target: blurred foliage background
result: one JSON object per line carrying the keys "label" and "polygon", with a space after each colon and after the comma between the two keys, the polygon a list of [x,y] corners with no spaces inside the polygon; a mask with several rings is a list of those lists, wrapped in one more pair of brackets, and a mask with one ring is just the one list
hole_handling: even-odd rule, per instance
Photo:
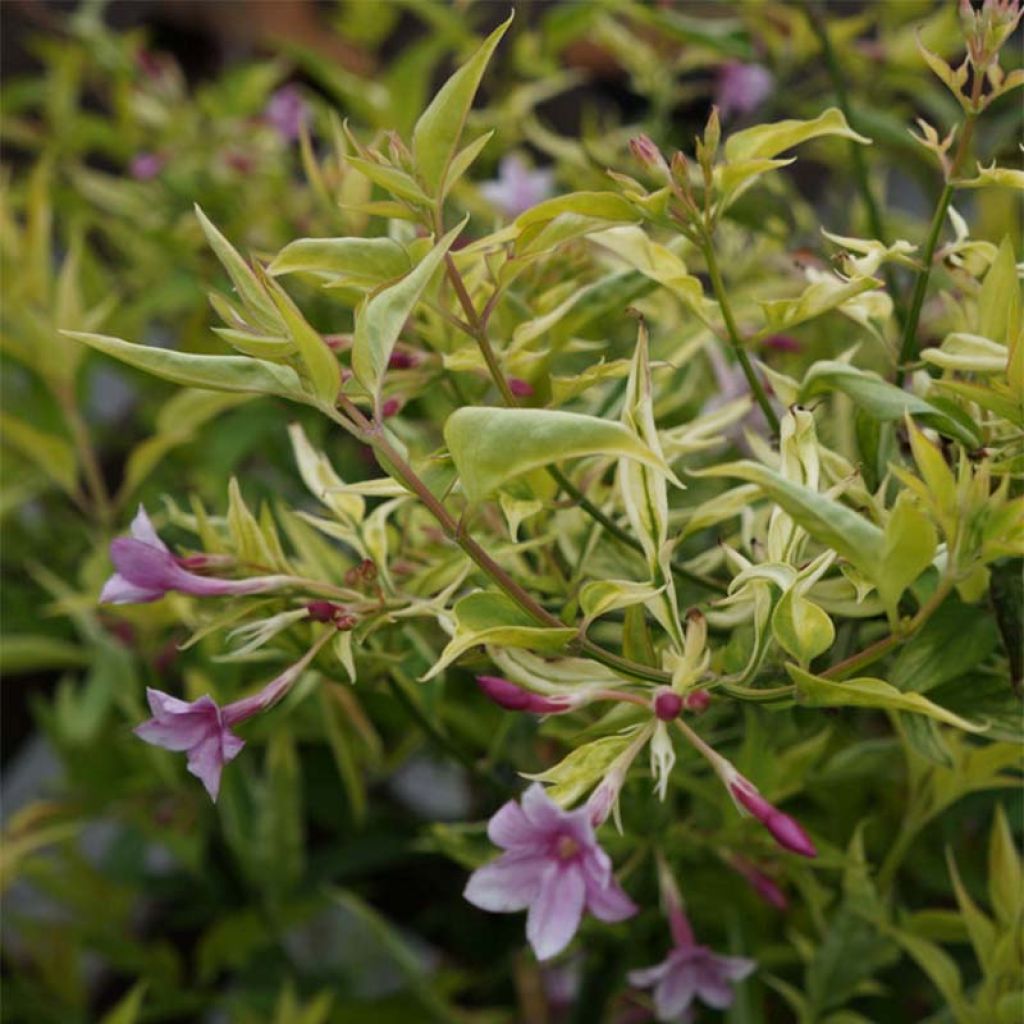
{"label": "blurred foliage background", "polygon": [[[232,1021],[333,1022],[634,1020],[631,1007],[609,1001],[624,972],[611,937],[593,932],[585,962],[543,972],[519,949],[521,921],[482,915],[460,899],[466,869],[486,849],[481,829],[453,823],[482,817],[517,786],[516,769],[545,762],[532,724],[500,714],[467,685],[447,704],[408,691],[418,670],[396,653],[391,672],[357,691],[331,682],[265,738],[262,755],[235,766],[218,809],[167,760],[132,737],[147,684],[169,689],[192,674],[238,675],[246,665],[216,665],[203,645],[179,651],[184,604],[111,613],[85,600],[107,573],[106,547],[140,501],[159,509],[168,491],[221,507],[225,478],[241,477],[249,504],[308,503],[293,468],[286,426],[298,417],[348,481],[375,474],[369,453],[282,402],[216,396],[203,403],[63,340],[56,329],[71,326],[191,351],[219,351],[208,294],[224,282],[192,211],[197,202],[240,250],[271,255],[294,237],[360,233],[366,216],[345,207],[370,198],[328,158],[338,113],[360,131],[409,130],[436,86],[477,37],[505,17],[507,4],[430,1],[51,3],[7,1],[2,16],[2,484],[4,845],[3,1020],[33,1022]],[[813,21],[803,3],[623,3],[516,3],[517,21],[489,73],[474,119],[499,133],[480,161],[479,178],[497,177],[501,153],[515,150],[554,172],[559,189],[603,188],[606,167],[625,165],[628,137],[644,130],[667,149],[690,143],[735,66],[759,65],[772,85],[752,108],[732,110],[726,127],[815,114],[838,97]],[[884,1022],[947,1019],[927,978],[848,909],[861,896],[858,876],[793,876],[804,904],[798,924],[773,914],[720,869],[696,859],[686,882],[695,917],[718,922],[722,949],[740,944],[812,1000],[812,1020]],[[906,129],[916,114],[942,124],[956,119],[956,102],[921,64],[914,35],[948,58],[962,49],[952,2],[829,3],[823,12],[842,68],[852,124],[875,140],[864,173],[888,194],[889,235],[919,239],[941,183]],[[955,837],[967,852],[959,868],[979,902],[1013,899],[1004,825],[990,833],[993,809],[1020,764],[1018,748],[1003,745],[933,782],[956,808],[915,842],[903,898],[926,936],[972,976],[966,927],[950,902],[943,844]],[[819,220],[849,234],[871,234],[844,146],[811,153],[767,191],[737,205],[732,218],[800,260],[820,260]],[[889,779],[904,776],[898,743],[843,719],[809,741],[802,723],[783,725],[797,752],[780,773],[818,763],[816,802],[840,833],[863,839],[856,825],[867,813],[900,813]],[[1009,190],[985,190],[970,209],[974,238],[1021,241],[1020,205]],[[979,152],[1019,167],[1020,94],[998,104],[980,127]],[[782,987],[750,982],[728,1019],[748,1022],[794,1020]],[[350,331],[352,315],[311,290],[305,304],[326,334]],[[978,627],[950,680],[982,663],[999,642],[987,620]],[[765,726],[753,713],[737,725],[751,760]],[[593,333],[623,344],[630,329],[610,314]],[[917,655],[937,663],[947,657],[936,630]],[[308,114],[308,135],[294,132],[286,110],[297,102]],[[493,219],[485,200],[467,185],[463,205]],[[757,252],[735,254],[737,273],[756,275]],[[656,823],[672,811],[638,792]],[[1014,830],[1020,827],[1019,799],[1006,800]],[[555,970],[574,976],[574,999]],[[636,946],[655,940],[638,925]]]}

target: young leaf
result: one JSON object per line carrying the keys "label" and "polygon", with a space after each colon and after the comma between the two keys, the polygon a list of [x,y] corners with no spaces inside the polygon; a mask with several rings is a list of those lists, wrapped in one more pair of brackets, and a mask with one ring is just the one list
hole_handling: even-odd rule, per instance
{"label": "young leaf", "polygon": [[467,117],[482,77],[492,54],[513,20],[514,13],[491,33],[471,58],[450,77],[418,120],[413,131],[413,152],[419,176],[429,192],[435,196],[443,195],[449,168],[458,146]]}
{"label": "young leaf", "polygon": [[399,243],[389,238],[342,237],[338,238],[305,238],[294,241],[285,246],[270,265],[267,271],[272,275],[306,272],[350,280],[354,283],[374,285],[402,276],[413,269],[408,254]]}
{"label": "young leaf", "polygon": [[787,664],[786,669],[807,705],[815,707],[869,707],[897,711],[907,711],[927,716],[969,732],[983,732],[986,727],[966,720],[916,693],[904,693],[879,678],[861,677],[838,682],[813,675],[791,664]]}
{"label": "young leaf", "polygon": [[249,392],[281,396],[302,402],[309,402],[309,397],[304,391],[298,376],[290,367],[248,357],[199,355],[132,343],[108,336],[76,332],[61,332],[138,369],[180,385],[220,391]]}
{"label": "young leaf", "polygon": [[463,488],[470,501],[476,502],[491,494],[505,481],[533,469],[549,465],[563,459],[593,455],[628,456],[663,472],[670,472],[664,462],[622,424],[585,415],[552,410],[462,407],[449,417],[444,428],[445,439],[460,475]]}
{"label": "young leaf", "polygon": [[465,225],[465,220],[441,239],[414,269],[399,281],[372,296],[357,312],[352,352],[352,365],[355,376],[371,395],[377,397],[395,344],[406,322],[427,285],[454,241]]}
{"label": "young leaf", "polygon": [[785,151],[819,136],[839,136],[861,144],[871,144],[871,140],[853,131],[840,110],[834,107],[828,109],[816,118],[808,121],[788,120],[756,126],[733,134],[725,141],[724,154],[727,162],[773,158]]}

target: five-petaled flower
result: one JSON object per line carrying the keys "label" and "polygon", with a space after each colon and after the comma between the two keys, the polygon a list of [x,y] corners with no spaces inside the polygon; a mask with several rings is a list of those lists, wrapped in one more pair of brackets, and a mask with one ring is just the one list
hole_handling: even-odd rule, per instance
{"label": "five-petaled flower", "polygon": [[144,508],[140,505],[131,527],[131,537],[119,537],[110,543],[110,556],[116,571],[107,581],[100,595],[100,603],[124,604],[152,602],[162,597],[169,591],[178,591],[195,596],[221,596],[253,594],[273,589],[290,581],[286,576],[264,576],[238,580],[226,580],[207,577],[188,571],[170,551],[157,534]]}
{"label": "five-petaled flower", "polygon": [[569,812],[554,803],[540,784],[534,784],[524,793],[520,804],[509,800],[489,821],[488,838],[505,851],[498,859],[473,872],[463,894],[473,905],[492,912],[517,912],[528,908],[527,937],[539,961],[556,956],[569,944],[578,927],[585,909],[602,921],[617,922],[633,915],[638,909],[613,877],[610,859],[597,843],[589,809],[585,806]]}
{"label": "five-petaled flower", "polygon": [[527,164],[515,153],[503,158],[499,166],[498,179],[481,183],[480,190],[484,197],[510,218],[514,218],[550,196],[553,190],[554,176],[550,170],[530,170]]}
{"label": "five-petaled flower", "polygon": [[755,969],[755,962],[747,958],[720,956],[707,947],[696,943],[676,885],[663,862],[659,869],[659,880],[674,946],[664,961],[648,968],[631,971],[627,978],[632,985],[642,988],[653,988],[655,1012],[658,1020],[665,1022],[690,1021],[690,1005],[696,997],[713,1009],[723,1009],[731,1005],[733,998],[731,983],[743,980]]}

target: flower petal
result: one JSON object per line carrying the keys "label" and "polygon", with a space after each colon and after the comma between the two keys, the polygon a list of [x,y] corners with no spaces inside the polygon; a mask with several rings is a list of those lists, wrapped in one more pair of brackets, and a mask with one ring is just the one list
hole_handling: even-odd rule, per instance
{"label": "flower petal", "polygon": [[99,603],[106,604],[135,604],[146,603],[157,600],[164,596],[164,589],[148,589],[131,583],[118,573],[114,573],[105,583],[99,597]]}
{"label": "flower petal", "polygon": [[211,723],[205,716],[193,714],[179,715],[172,719],[163,721],[152,719],[141,724],[133,730],[136,736],[148,743],[173,751],[179,752],[192,749],[205,740],[211,731]]}
{"label": "flower petal", "polygon": [[488,824],[487,833],[492,843],[505,849],[529,847],[536,848],[538,853],[542,852],[544,835],[539,833],[527,818],[522,809],[515,801],[510,800],[500,808],[491,818]]}
{"label": "flower petal", "polygon": [[670,958],[650,967],[631,971],[627,975],[630,985],[640,988],[652,987],[664,978],[672,966]]}
{"label": "flower petal", "polygon": [[168,549],[157,533],[150,520],[144,507],[141,503],[130,527],[131,534],[134,539],[165,552],[169,553]]}
{"label": "flower petal", "polygon": [[743,957],[719,956],[717,960],[725,976],[732,981],[742,981],[754,971],[757,965],[755,960]]}
{"label": "flower petal", "polygon": [[687,962],[681,963],[677,962],[671,965],[669,970],[655,990],[655,1009],[659,1020],[672,1021],[682,1015],[689,1007],[693,1000],[696,989],[696,978],[693,966]]}
{"label": "flower petal", "polygon": [[610,878],[605,885],[595,885],[589,876],[586,876],[586,901],[589,912],[599,919],[606,922],[618,922],[632,916],[638,911],[638,907],[629,897],[614,878]]}
{"label": "flower petal", "polygon": [[537,898],[545,861],[537,857],[517,857],[506,854],[474,871],[468,881],[463,894],[468,901],[481,909],[493,912],[514,912],[523,910]]}
{"label": "flower petal", "polygon": [[187,766],[188,771],[201,780],[211,799],[215,802],[218,795],[222,770],[224,762],[221,737],[217,732],[204,737],[199,743],[188,751]]}
{"label": "flower petal", "polygon": [[585,885],[582,872],[577,866],[562,867],[558,864],[549,864],[544,871],[536,899],[531,903],[527,921],[527,938],[533,948],[538,960],[546,960],[560,953],[571,941],[580,923],[585,901]]}
{"label": "flower petal", "polygon": [[549,797],[545,788],[539,783],[535,783],[526,790],[521,799],[522,810],[531,825],[537,829],[553,835],[561,830],[567,818],[566,812]]}
{"label": "flower petal", "polygon": [[120,537],[110,543],[110,557],[118,573],[131,584],[147,590],[168,590],[173,584],[169,581],[176,566],[170,553],[135,539]]}

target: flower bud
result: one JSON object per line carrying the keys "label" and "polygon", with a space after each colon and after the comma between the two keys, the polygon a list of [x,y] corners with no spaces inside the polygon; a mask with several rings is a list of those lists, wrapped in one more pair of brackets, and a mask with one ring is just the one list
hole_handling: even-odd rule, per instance
{"label": "flower bud", "polygon": [[568,696],[545,697],[531,692],[504,678],[488,676],[477,676],[477,682],[483,692],[495,703],[507,710],[518,711],[525,711],[536,714],[558,714],[572,710],[577,702]]}
{"label": "flower bud", "polygon": [[389,358],[388,367],[392,369],[400,370],[412,368],[416,366],[418,361],[416,357],[413,353],[400,350],[394,350]]}
{"label": "flower bud", "polygon": [[534,393],[534,389],[528,382],[520,378],[514,377],[508,379],[509,390],[517,397],[531,397]]}
{"label": "flower bud", "polygon": [[647,169],[669,178],[669,168],[660,150],[645,133],[630,139],[629,144],[634,157]]}
{"label": "flower bud", "polygon": [[309,602],[306,606],[306,611],[310,618],[318,622],[329,622],[333,620],[337,612],[341,611],[341,607],[329,601],[321,600]]}
{"label": "flower bud", "polygon": [[400,411],[403,405],[402,400],[396,397],[392,397],[384,401],[381,406],[381,417],[385,419],[392,417]]}
{"label": "flower bud", "polygon": [[684,706],[684,699],[678,694],[666,687],[661,689],[655,694],[652,704],[655,716],[664,723],[676,719]]}
{"label": "flower bud", "polygon": [[817,856],[817,851],[813,843],[799,824],[792,818],[780,811],[763,798],[755,786],[737,772],[728,785],[729,791],[735,802],[765,826],[779,845],[795,853],[812,858]]}
{"label": "flower bud", "polygon": [[760,898],[766,903],[781,911],[785,911],[788,907],[788,899],[775,881],[757,866],[744,858],[736,856],[729,859],[730,865],[745,878]]}
{"label": "flower bud", "polygon": [[706,710],[711,701],[710,695],[705,689],[698,689],[686,694],[682,701],[682,706],[687,710],[699,714]]}

